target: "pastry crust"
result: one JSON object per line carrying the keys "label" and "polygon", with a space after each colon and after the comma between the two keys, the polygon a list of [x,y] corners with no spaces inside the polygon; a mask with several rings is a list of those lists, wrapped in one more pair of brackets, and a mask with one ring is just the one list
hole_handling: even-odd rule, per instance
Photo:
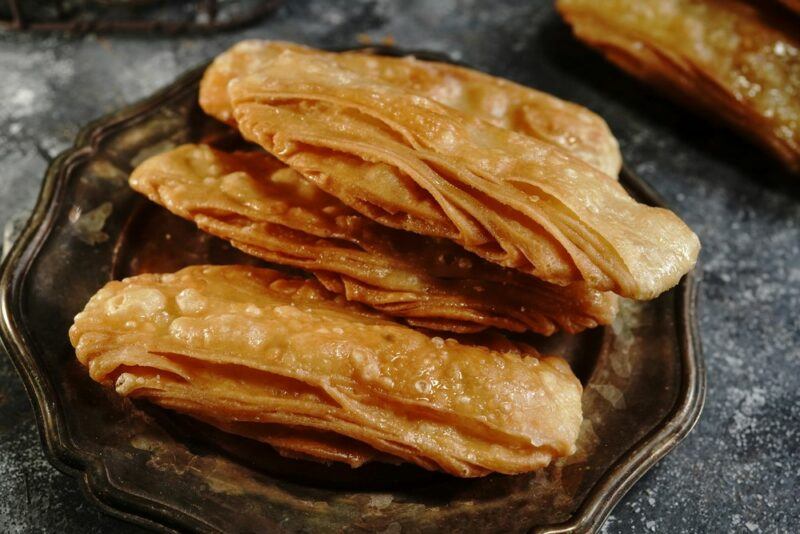
{"label": "pastry crust", "polygon": [[560,286],[582,281],[592,288],[640,299],[652,298],[675,285],[695,263],[700,241],[682,221],[668,210],[637,204],[614,179],[547,143],[495,126],[424,97],[343,69],[330,57],[286,52],[260,69],[261,75],[231,80],[228,89],[239,130],[326,191],[372,219],[388,226],[452,240],[489,261],[524,272]]}
{"label": "pastry crust", "polygon": [[613,177],[617,176],[621,167],[621,157],[617,141],[602,118],[583,107],[557,98],[551,95],[467,68],[441,63],[418,60],[412,57],[397,58],[358,52],[331,53],[287,42],[250,40],[239,43],[217,57],[206,71],[201,84],[199,98],[201,106],[207,113],[234,126],[235,120],[227,89],[228,84],[232,79],[258,73],[263,67],[285,51],[314,56],[324,56],[344,68],[358,72],[368,78],[372,78],[414,92],[488,121],[497,126],[514,130],[560,147]]}
{"label": "pastry crust", "polygon": [[572,333],[613,321],[617,306],[616,295],[590,290],[582,284],[560,287],[483,260],[449,241],[421,236],[377,224],[325,193],[272,156],[262,152],[225,153],[204,145],[186,145],[153,157],[138,166],[130,177],[131,187],[180,216],[196,223],[200,229],[228,240],[238,248],[264,260],[310,270],[327,289],[407,321],[416,326],[460,332],[474,332],[490,327],[519,331],[531,330],[548,336],[558,328]]}
{"label": "pastry crust", "polygon": [[749,3],[738,0],[713,0],[702,2],[686,0],[558,0],[558,8],[579,39],[598,49],[611,61],[634,76],[654,85],[674,97],[721,119],[775,155],[791,170],[800,173],[800,22],[774,13],[766,3]]}
{"label": "pastry crust", "polygon": [[[308,455],[357,465],[382,454],[463,477],[481,476],[491,472],[522,473],[543,467],[556,457],[573,453],[581,421],[581,386],[563,359],[510,350],[500,351],[425,335],[332,295],[315,281],[289,277],[276,271],[243,266],[193,266],[169,275],[148,274],[111,282],[94,295],[69,331],[78,358],[94,380],[112,386],[122,395],[146,399],[167,408],[203,419],[226,430],[275,443],[286,454]],[[366,445],[351,450],[350,439]],[[286,439],[269,424],[287,432],[291,439]],[[296,427],[304,431],[292,437]]]}

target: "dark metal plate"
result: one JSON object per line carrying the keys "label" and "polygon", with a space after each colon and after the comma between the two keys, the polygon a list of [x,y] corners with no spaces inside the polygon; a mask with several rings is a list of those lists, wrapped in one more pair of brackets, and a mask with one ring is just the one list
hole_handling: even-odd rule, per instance
{"label": "dark metal plate", "polygon": [[282,5],[282,0],[134,0],[40,0],[36,1],[10,0],[0,0],[0,29],[39,32],[64,32],[82,35],[90,33],[138,33],[149,35],[158,33],[169,34],[204,33],[230,30],[252,24],[277,10]]}
{"label": "dark metal plate", "polygon": [[[73,318],[93,293],[111,278],[147,271],[171,271],[188,264],[254,261],[139,197],[126,184],[131,168],[148,156],[181,143],[224,139],[222,127],[202,114],[196,103],[201,68],[195,69],[149,99],[86,126],[71,149],[52,162],[31,220],[1,267],[0,334],[32,398],[46,451],[54,466],[79,478],[88,497],[115,516],[163,530],[184,529],[207,532],[339,531],[438,532],[582,532],[598,528],[615,504],[643,473],[687,435],[700,415],[706,379],[694,321],[694,285],[691,273],[674,289],[649,302],[625,301],[614,325],[575,336],[530,339],[547,352],[565,354],[584,384],[584,421],[577,454],[535,474],[461,480],[408,467],[370,466],[355,470],[281,459],[265,446],[229,436],[150,406],[132,403],[91,381],[71,349],[66,335]],[[629,172],[622,172],[621,182],[641,201],[660,206],[656,193]]]}

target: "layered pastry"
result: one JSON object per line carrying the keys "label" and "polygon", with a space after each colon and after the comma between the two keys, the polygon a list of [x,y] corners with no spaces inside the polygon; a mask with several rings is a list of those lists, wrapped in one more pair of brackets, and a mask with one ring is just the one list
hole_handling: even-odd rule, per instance
{"label": "layered pastry", "polygon": [[[185,145],[145,160],[130,176],[130,186],[162,206],[257,258],[309,271],[312,279],[252,266],[193,266],[171,274],[143,274],[104,285],[76,317],[69,336],[78,358],[93,379],[130,398],[147,400],[230,433],[268,444],[284,456],[360,466],[367,462],[409,463],[461,477],[526,473],[574,452],[581,424],[581,385],[565,361],[498,334],[494,328],[550,334],[559,329],[571,333],[613,321],[618,295],[646,300],[670,288],[693,266],[700,248],[696,235],[672,212],[636,203],[615,179],[621,165],[617,144],[604,122],[586,109],[470,69],[409,58],[389,58],[354,52],[334,54],[288,43],[251,41],[234,47],[212,63],[201,82],[200,106],[259,147],[228,153],[202,144]],[[433,330],[450,330],[457,339],[438,337]]]}
{"label": "layered pastry", "polygon": [[611,176],[616,177],[620,170],[621,160],[618,144],[605,122],[600,117],[583,107],[557,98],[548,94],[470,69],[449,64],[419,60],[412,57],[399,58],[369,54],[356,51],[339,53],[327,52],[288,42],[251,40],[239,43],[216,58],[206,71],[201,84],[199,98],[201,107],[209,114],[233,126],[235,120],[227,89],[231,80],[260,72],[269,63],[284,52],[324,57],[344,68],[357,72],[366,77],[420,94],[448,106],[488,121],[497,126],[526,134],[564,149]]}
{"label": "layered pastry", "polygon": [[130,177],[130,186],[181,217],[195,222],[200,229],[229,241],[237,248],[267,261],[310,270],[327,289],[418,326],[458,332],[473,332],[492,327],[516,331],[528,330],[548,335],[559,329],[573,333],[612,321],[616,311],[616,295],[595,291],[580,283],[561,287],[494,264],[468,252],[448,240],[427,237],[383,226],[369,219],[324,192],[273,157],[260,151],[225,153],[204,145],[186,145],[151,158],[137,167]]}
{"label": "layered pastry", "polygon": [[230,80],[228,90],[236,123],[244,137],[260,145],[321,188],[364,215],[384,225],[434,237],[445,238],[490,261],[561,286],[583,281],[591,288],[640,299],[652,298],[675,285],[696,261],[700,243],[694,233],[672,212],[638,203],[613,178],[551,144],[497,126],[426,97],[345,68],[327,56],[286,51],[261,67],[258,75]]}
{"label": "layered pastry", "polygon": [[[654,85],[670,95],[724,121],[778,157],[790,169],[800,173],[800,19],[777,12],[769,2],[746,2],[741,0],[558,0],[558,8],[579,39],[598,49],[611,61],[634,76]],[[796,0],[784,0],[789,7],[800,5]]]}
{"label": "layered pastry", "polygon": [[573,453],[581,419],[581,385],[561,358],[539,356],[534,350],[509,343],[503,351],[425,335],[335,296],[314,281],[291,277],[272,270],[241,266],[193,266],[172,274],[147,274],[109,283],[92,297],[69,331],[78,358],[94,380],[113,387],[120,395],[144,399],[235,433],[268,443],[286,455],[345,462],[355,467],[368,460],[403,461],[465,477],[481,476],[490,472],[521,473],[545,466],[555,458]]}

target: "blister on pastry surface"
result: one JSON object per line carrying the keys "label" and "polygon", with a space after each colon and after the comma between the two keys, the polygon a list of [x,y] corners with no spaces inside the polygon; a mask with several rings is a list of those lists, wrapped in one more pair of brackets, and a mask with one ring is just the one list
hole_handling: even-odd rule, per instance
{"label": "blister on pastry surface", "polygon": [[[502,352],[423,334],[332,295],[315,281],[293,278],[273,270],[241,266],[192,266],[173,274],[148,274],[111,282],[94,295],[69,331],[78,358],[94,380],[114,387],[122,395],[141,398],[237,432],[238,424],[248,427],[241,433],[253,437],[256,425],[276,425],[309,431],[297,438],[301,455],[323,449],[326,460],[345,458],[353,466],[370,459],[371,449],[418,465],[465,477],[480,476],[491,472],[520,473],[546,466],[553,458],[573,453],[581,421],[581,386],[563,359],[510,350]],[[283,452],[292,455],[294,439],[278,439]],[[347,450],[347,439],[367,445],[354,452]],[[339,442],[323,438],[329,432],[348,438]],[[270,432],[264,431],[263,440],[270,443]]]}
{"label": "blister on pastry surface", "polygon": [[[800,21],[789,14],[777,13],[769,2],[746,2],[739,0],[717,0],[701,2],[686,0],[559,0],[558,8],[579,39],[598,49],[611,61],[633,75],[662,89],[673,96],[718,117],[773,153],[790,169],[800,173]],[[800,8],[800,2],[787,2]]]}
{"label": "blister on pastry surface", "polygon": [[264,260],[310,270],[330,290],[394,316],[402,317],[416,326],[460,332],[474,332],[489,327],[520,331],[529,330],[548,335],[560,328],[571,333],[613,321],[617,307],[617,296],[588,289],[582,284],[560,287],[512,270],[499,267],[468,252],[448,240],[430,238],[379,225],[341,203],[268,154],[261,152],[224,153],[205,145],[186,145],[153,157],[138,166],[130,177],[130,186],[181,217],[194,221],[201,229],[232,242],[238,248]]}
{"label": "blister on pastry surface", "polygon": [[549,144],[495,126],[421,96],[364,77],[323,57],[286,52],[261,69],[261,76],[231,80],[229,90],[239,130],[324,190],[381,224],[432,236],[450,239],[485,259],[559,285],[585,281],[589,287],[634,298],[652,298],[673,286],[695,263],[700,243],[692,231],[670,211],[637,203],[614,179]]}
{"label": "blister on pastry surface", "polygon": [[241,42],[217,57],[207,70],[202,81],[199,98],[201,106],[207,113],[232,125],[236,124],[227,90],[228,84],[232,79],[258,73],[266,65],[285,51],[314,56],[322,56],[362,75],[409,90],[488,121],[497,126],[514,130],[560,147],[615,178],[621,169],[621,157],[617,141],[602,118],[583,107],[548,94],[470,69],[443,63],[417,60],[412,57],[400,58],[374,55],[357,51],[336,53],[323,51],[288,42],[251,40]]}

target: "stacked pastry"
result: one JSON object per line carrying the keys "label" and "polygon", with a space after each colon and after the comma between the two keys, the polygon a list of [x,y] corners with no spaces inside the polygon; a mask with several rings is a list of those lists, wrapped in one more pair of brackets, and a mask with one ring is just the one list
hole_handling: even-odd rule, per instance
{"label": "stacked pastry", "polygon": [[621,165],[617,143],[602,120],[588,110],[516,84],[456,66],[355,52],[331,53],[281,42],[243,42],[217,58],[204,74],[199,101],[205,112],[233,127],[262,150],[227,152],[205,145],[186,145],[146,160],[131,174],[130,185],[167,209],[250,254],[271,263],[306,269],[314,278],[291,277],[274,270],[240,266],[196,266],[171,274],[145,274],[109,284],[93,297],[70,331],[72,344],[94,380],[114,386],[121,395],[144,398],[236,434],[267,443],[286,456],[359,465],[367,461],[407,462],[465,477],[531,471],[574,451],[581,419],[581,385],[564,361],[495,334],[458,341],[460,335],[492,328],[549,335],[560,329],[572,333],[613,321],[618,296],[651,299],[676,284],[693,265],[700,247],[696,236],[672,212],[636,203],[614,179]]}

